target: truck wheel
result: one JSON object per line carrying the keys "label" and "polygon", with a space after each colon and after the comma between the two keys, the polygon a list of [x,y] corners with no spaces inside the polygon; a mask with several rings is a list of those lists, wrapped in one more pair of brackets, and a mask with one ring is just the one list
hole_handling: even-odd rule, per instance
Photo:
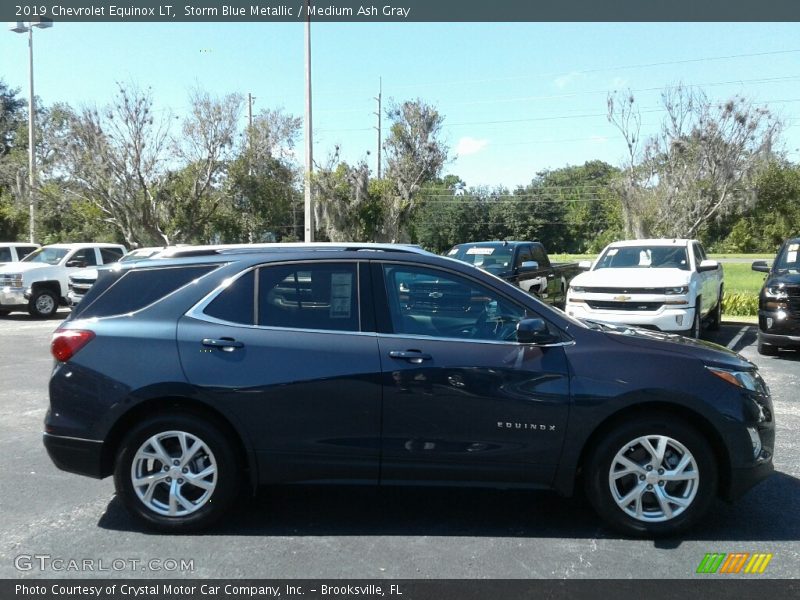
{"label": "truck wheel", "polygon": [[29,304],[29,314],[34,317],[43,318],[50,318],[55,314],[58,308],[58,299],[55,293],[48,289],[40,289],[34,292]]}
{"label": "truck wheel", "polygon": [[586,494],[598,514],[612,527],[626,535],[659,537],[675,534],[691,526],[708,510],[716,494],[718,482],[717,466],[712,449],[704,437],[684,421],[671,416],[655,414],[622,421],[600,441],[586,464]]}
{"label": "truck wheel", "polygon": [[717,304],[712,313],[711,318],[707,326],[708,330],[713,331],[717,331],[720,329],[722,316],[723,289],[721,286],[719,293],[718,300]]}
{"label": "truck wheel", "polygon": [[700,314],[701,306],[701,299],[699,296],[696,300],[696,305],[694,319],[691,327],[688,331],[686,335],[691,338],[696,339],[700,339],[701,333],[701,318]]}
{"label": "truck wheel", "polygon": [[209,421],[190,414],[166,414],[152,417],[135,426],[122,443],[116,460],[114,478],[116,491],[131,514],[148,526],[159,530],[173,533],[194,531],[207,527],[221,517],[235,500],[239,488],[240,468],[231,444],[224,434]]}

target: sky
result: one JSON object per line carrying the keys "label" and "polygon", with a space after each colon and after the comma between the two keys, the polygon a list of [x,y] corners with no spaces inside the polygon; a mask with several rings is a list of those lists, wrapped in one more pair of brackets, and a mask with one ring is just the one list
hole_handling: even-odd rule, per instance
{"label": "sky", "polygon": [[[384,109],[392,103],[417,98],[435,106],[444,117],[443,137],[451,151],[445,173],[458,175],[470,186],[513,187],[529,183],[539,171],[599,160],[620,166],[626,151],[620,134],[606,119],[606,100],[609,91],[631,89],[643,112],[642,134],[656,133],[662,114],[658,111],[660,90],[679,83],[700,86],[713,99],[724,100],[738,94],[766,105],[785,120],[784,147],[791,161],[800,163],[800,23],[399,23],[321,23],[312,25],[312,77],[315,162],[323,165],[338,144],[343,158],[352,163],[364,158],[375,169],[377,139],[376,97],[382,80]],[[50,29],[34,31],[35,92],[46,105],[58,102],[102,107],[112,101],[118,82],[151,89],[158,112],[176,118],[186,113],[190,89],[199,87],[221,96],[232,92],[255,96],[254,111],[280,107],[297,116],[304,115],[304,25],[294,23],[57,23]],[[28,50],[25,36],[6,30],[0,37],[0,78],[28,98]],[[302,161],[302,135],[296,152]]]}

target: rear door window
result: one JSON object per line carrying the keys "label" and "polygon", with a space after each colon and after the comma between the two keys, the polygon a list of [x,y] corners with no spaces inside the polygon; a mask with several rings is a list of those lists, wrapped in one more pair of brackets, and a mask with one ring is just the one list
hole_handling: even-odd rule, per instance
{"label": "rear door window", "polygon": [[122,258],[123,254],[122,250],[118,248],[100,248],[100,253],[104,264],[114,263],[118,261]]}
{"label": "rear door window", "polygon": [[234,280],[213,299],[203,311],[206,315],[225,322],[246,325],[254,325],[255,270],[250,270]]}
{"label": "rear door window", "polygon": [[0,262],[9,262],[13,260],[12,254],[11,253],[11,249],[7,247],[0,247]]}
{"label": "rear door window", "polygon": [[303,263],[299,264],[270,266],[261,268],[259,272],[258,296],[259,300],[258,325],[301,329],[343,331],[359,331],[359,319],[357,265],[353,263]]}

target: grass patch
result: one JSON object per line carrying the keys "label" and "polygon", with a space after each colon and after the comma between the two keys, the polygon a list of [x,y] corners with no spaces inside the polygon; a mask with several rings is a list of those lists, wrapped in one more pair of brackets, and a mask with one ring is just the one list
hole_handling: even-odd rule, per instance
{"label": "grass patch", "polygon": [[724,274],[724,287],[726,292],[758,295],[767,274],[758,272],[752,271],[750,263],[722,263]]}

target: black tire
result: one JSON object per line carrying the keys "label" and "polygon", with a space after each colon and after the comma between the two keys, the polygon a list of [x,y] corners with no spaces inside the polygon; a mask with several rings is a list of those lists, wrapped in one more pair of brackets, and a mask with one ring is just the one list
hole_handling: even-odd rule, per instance
{"label": "black tire", "polygon": [[717,304],[712,312],[711,317],[707,326],[707,329],[711,331],[717,331],[720,329],[722,318],[723,290],[724,288],[720,287]]}
{"label": "black tire", "polygon": [[759,354],[766,356],[777,356],[779,352],[779,347],[769,344],[763,342],[760,331],[758,335],[757,346],[757,350]]}
{"label": "black tire", "polygon": [[[718,469],[713,452],[708,442],[698,431],[683,421],[672,416],[655,414],[650,416],[640,416],[618,424],[602,438],[585,464],[585,482],[586,494],[597,513],[614,529],[626,535],[637,537],[661,537],[674,535],[688,528],[708,511],[717,493]],[[659,481],[659,467],[652,465],[653,458],[638,441],[647,436],[658,446],[657,435],[672,441],[666,444],[661,466],[675,467],[686,454],[681,453],[685,450],[693,461],[686,472],[697,476],[683,481]],[[615,469],[620,475],[612,481],[611,475],[612,463],[620,465],[615,459],[618,455],[642,467],[642,471],[632,471],[628,474]],[[665,500],[666,505],[674,515],[670,517],[658,499],[658,495],[663,494],[689,502],[684,508]],[[622,504],[628,494],[635,494],[639,488],[639,502],[631,499],[624,509],[617,503],[617,496]],[[629,514],[628,509],[636,513],[637,503],[642,517]],[[645,470],[648,466],[653,466],[653,470]],[[650,482],[649,477],[657,478]]]}
{"label": "black tire", "polygon": [[[234,449],[219,428],[204,418],[190,414],[166,414],[154,416],[135,426],[124,439],[117,454],[114,473],[116,492],[129,512],[146,526],[166,532],[183,533],[201,530],[211,525],[223,516],[237,497],[241,478],[241,469]],[[155,436],[162,436],[159,442],[171,460],[180,462],[181,453],[178,436],[174,434],[183,432],[191,442],[198,439],[203,445],[195,455],[187,452],[183,455],[192,458],[184,465],[172,463],[164,473],[163,464],[158,458],[138,460],[137,453],[146,448],[153,450],[154,446],[148,445]],[[160,479],[137,493],[133,482],[134,469],[143,476]],[[176,514],[172,515],[161,513],[170,509],[172,491],[177,488],[180,497],[193,507],[190,511],[176,501]],[[192,474],[200,475],[213,466],[215,474],[196,478],[198,485],[214,486],[210,491],[187,482]],[[146,498],[151,486],[153,491],[148,502],[138,494],[143,492]],[[194,443],[188,444],[188,449],[195,449]]]}
{"label": "black tire", "polygon": [[694,319],[691,328],[687,331],[686,336],[695,339],[700,339],[701,335],[702,328],[700,311],[701,309],[701,297],[696,298],[696,305]]}
{"label": "black tire", "polygon": [[28,310],[30,315],[37,318],[50,318],[58,312],[59,300],[55,292],[48,289],[38,289],[33,294],[29,302]]}

